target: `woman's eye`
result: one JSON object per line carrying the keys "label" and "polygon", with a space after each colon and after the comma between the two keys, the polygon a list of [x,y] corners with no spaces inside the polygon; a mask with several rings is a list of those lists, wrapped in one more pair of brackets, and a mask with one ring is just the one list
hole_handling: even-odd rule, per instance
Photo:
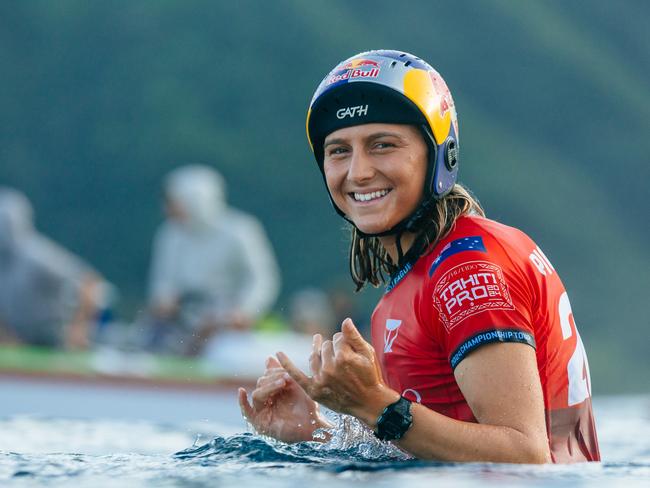
{"label": "woman's eye", "polygon": [[375,144],[375,148],[380,149],[384,149],[394,147],[394,144],[393,144],[389,142],[381,141],[383,142],[378,142]]}
{"label": "woman's eye", "polygon": [[331,148],[328,152],[328,155],[332,156],[337,155],[343,154],[347,152],[347,149],[344,147],[333,147],[335,148]]}

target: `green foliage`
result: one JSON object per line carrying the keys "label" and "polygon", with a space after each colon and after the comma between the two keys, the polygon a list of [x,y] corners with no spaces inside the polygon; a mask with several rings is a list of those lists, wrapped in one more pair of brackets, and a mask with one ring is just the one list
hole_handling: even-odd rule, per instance
{"label": "green foliage", "polygon": [[131,314],[143,301],[152,233],[160,220],[160,181],[167,170],[188,161],[215,165],[228,179],[230,202],[261,217],[278,254],[284,277],[284,297],[301,286],[338,284],[346,276],[346,235],[331,209],[303,135],[306,106],[318,82],[335,62],[364,49],[389,47],[411,51],[430,61],[445,76],[455,96],[461,124],[462,180],[476,192],[492,217],[523,229],[538,241],[564,278],[585,343],[598,351],[591,367],[596,390],[648,389],[648,299],[650,263],[644,246],[650,237],[647,202],[650,96],[646,24],[650,3],[627,0],[624,8],[613,2],[413,1],[403,5],[388,1],[323,2],[98,1],[4,2],[0,6],[0,182],[25,190],[35,205],[39,228],[89,260],[123,291],[125,314]]}

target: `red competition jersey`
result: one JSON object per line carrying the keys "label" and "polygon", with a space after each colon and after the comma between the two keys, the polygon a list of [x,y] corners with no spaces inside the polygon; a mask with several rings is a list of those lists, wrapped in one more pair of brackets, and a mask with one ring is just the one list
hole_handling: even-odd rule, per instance
{"label": "red competition jersey", "polygon": [[497,342],[515,342],[527,344],[534,348],[544,397],[547,429],[553,461],[557,463],[600,460],[591,403],[589,370],[585,351],[574,321],[568,296],[556,271],[539,247],[521,231],[478,216],[465,216],[458,219],[452,232],[426,255],[407,265],[393,277],[372,316],[372,342],[380,360],[385,382],[404,396],[448,417],[463,421],[477,422],[455,379],[453,370],[470,353],[482,345]]}

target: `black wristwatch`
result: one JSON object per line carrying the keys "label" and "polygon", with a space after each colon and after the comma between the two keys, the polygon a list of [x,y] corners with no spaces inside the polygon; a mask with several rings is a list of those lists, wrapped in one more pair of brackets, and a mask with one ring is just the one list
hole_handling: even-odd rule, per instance
{"label": "black wristwatch", "polygon": [[411,402],[403,396],[397,401],[387,406],[378,418],[376,431],[374,432],[375,436],[384,441],[391,440],[396,440],[401,438],[405,434],[412,424],[412,416],[410,412],[411,406]]}

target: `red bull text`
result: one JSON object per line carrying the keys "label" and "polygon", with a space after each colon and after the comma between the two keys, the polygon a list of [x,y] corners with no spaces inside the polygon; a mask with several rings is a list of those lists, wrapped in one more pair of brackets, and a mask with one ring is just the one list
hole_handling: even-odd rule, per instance
{"label": "red bull text", "polygon": [[379,63],[370,60],[362,59],[354,60],[344,64],[328,79],[327,84],[330,85],[344,80],[355,79],[377,78],[380,72],[380,68]]}

